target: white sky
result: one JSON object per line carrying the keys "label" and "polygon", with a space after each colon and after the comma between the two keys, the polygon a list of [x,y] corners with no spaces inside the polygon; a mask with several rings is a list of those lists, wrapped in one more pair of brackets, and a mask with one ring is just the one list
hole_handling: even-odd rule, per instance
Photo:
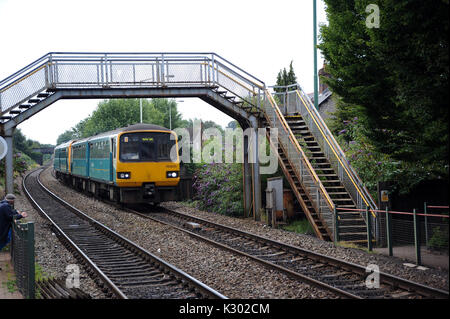
{"label": "white sky", "polygon": [[[268,84],[274,86],[279,70],[289,66],[291,59],[299,83],[308,93],[313,91],[313,41],[312,0],[229,0],[225,1],[209,0],[176,0],[166,1],[144,0],[79,0],[75,1],[51,0],[0,0],[0,27],[2,31],[0,57],[0,81],[49,52],[214,52]],[[28,138],[47,144],[55,144],[58,135],[74,126],[93,112],[99,100],[60,100],[18,126]],[[185,102],[177,104],[184,119],[195,117],[213,121],[225,127],[232,119],[199,99],[179,98]],[[326,22],[323,0],[317,0],[318,25]],[[322,66],[323,60],[319,53],[318,68]]]}

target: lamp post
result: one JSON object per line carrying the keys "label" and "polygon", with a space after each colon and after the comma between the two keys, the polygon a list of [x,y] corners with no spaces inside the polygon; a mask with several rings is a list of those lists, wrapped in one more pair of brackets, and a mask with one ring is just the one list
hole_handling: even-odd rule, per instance
{"label": "lamp post", "polygon": [[[169,129],[172,130],[171,119],[171,103],[169,103]],[[184,100],[175,100],[176,103],[180,103],[184,102]]]}

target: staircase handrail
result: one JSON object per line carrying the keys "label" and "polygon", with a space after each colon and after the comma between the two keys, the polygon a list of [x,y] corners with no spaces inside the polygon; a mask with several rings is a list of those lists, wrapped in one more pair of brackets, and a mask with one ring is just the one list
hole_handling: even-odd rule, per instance
{"label": "staircase handrail", "polygon": [[304,92],[300,85],[296,83],[297,87],[296,92],[302,102],[314,121],[326,142],[330,147],[337,159],[344,169],[358,193],[359,193],[366,206],[370,208],[373,217],[376,217],[376,210],[378,209],[372,197],[358,175],[348,163],[348,161],[344,153],[327,126],[310,99]]}
{"label": "staircase handrail", "polygon": [[268,98],[271,105],[275,111],[289,137],[290,141],[295,145],[297,151],[300,155],[300,157],[307,167],[309,172],[313,177],[320,191],[326,200],[328,206],[332,212],[335,206],[328,193],[322,183],[305,154],[302,148],[298,142],[289,126],[281,112],[276,102],[273,97],[268,90],[265,90],[266,97]]}

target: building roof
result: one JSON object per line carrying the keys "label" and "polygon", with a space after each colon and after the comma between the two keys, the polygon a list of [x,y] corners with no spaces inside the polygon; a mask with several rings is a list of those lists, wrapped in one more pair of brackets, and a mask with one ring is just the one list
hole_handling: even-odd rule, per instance
{"label": "building roof", "polygon": [[[332,94],[332,93],[327,87],[320,95],[319,93],[318,100],[318,104],[319,106],[329,98]],[[313,103],[314,101],[314,93],[307,93],[308,97],[310,98]]]}

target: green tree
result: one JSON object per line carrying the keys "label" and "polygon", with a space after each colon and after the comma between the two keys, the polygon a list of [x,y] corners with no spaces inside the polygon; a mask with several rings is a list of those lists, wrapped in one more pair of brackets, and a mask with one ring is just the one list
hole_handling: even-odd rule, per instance
{"label": "green tree", "polygon": [[366,23],[368,1],[356,0],[325,0],[328,24],[321,27],[320,34],[321,43],[319,46],[327,62],[326,71],[332,76],[324,80],[339,98],[338,109],[334,126],[335,130],[342,130],[345,122],[355,117],[359,118],[360,129],[376,151],[402,163],[402,169],[398,170],[400,180],[400,175],[406,176],[409,183],[416,183],[423,179],[440,178],[448,179],[448,31],[448,1],[434,0],[425,2],[417,0],[380,0],[375,2],[380,8],[380,28],[367,28]]}
{"label": "green tree", "polygon": [[[279,86],[286,86],[297,83],[297,79],[295,73],[293,69],[293,62],[292,60],[289,66],[289,71],[287,71],[285,67],[284,69],[279,71],[277,78],[276,85]],[[281,92],[286,91],[283,89],[279,89],[275,88],[276,93],[277,92]]]}
{"label": "green tree", "polygon": [[[81,121],[74,127],[66,131],[58,137],[57,144],[70,140],[87,137],[111,130],[140,122],[140,103],[139,99],[113,99],[100,102],[91,116]],[[165,99],[142,99],[142,113],[143,123],[149,123],[170,128],[170,117],[172,117],[172,129],[185,124],[180,113],[178,112],[176,101]]]}
{"label": "green tree", "polygon": [[167,128],[171,128],[173,129],[179,127],[183,127],[185,123],[183,121],[181,113],[178,112],[177,108],[177,104],[175,100],[170,100],[163,98],[159,99],[152,99],[152,105],[157,112],[154,116],[153,122],[154,124],[158,123],[163,126]]}

